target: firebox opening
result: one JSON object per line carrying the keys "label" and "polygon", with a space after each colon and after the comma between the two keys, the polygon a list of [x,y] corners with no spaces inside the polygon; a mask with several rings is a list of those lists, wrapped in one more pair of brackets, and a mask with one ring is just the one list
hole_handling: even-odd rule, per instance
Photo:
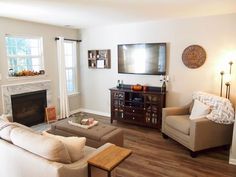
{"label": "firebox opening", "polygon": [[42,90],[40,91],[30,92],[21,94],[13,95],[11,95],[12,110],[13,120],[15,122],[17,122],[27,126],[32,126],[41,123],[43,123],[45,119],[45,107],[47,107],[47,101],[46,94],[46,90]]}

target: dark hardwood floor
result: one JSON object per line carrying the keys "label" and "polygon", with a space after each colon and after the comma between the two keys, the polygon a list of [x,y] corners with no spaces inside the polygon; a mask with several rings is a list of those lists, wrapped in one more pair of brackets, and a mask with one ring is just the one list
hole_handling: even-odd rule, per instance
{"label": "dark hardwood floor", "polygon": [[[118,127],[122,128],[124,131],[124,146],[132,150],[133,154],[127,159],[117,167],[116,177],[236,177],[236,166],[229,164],[229,151],[224,148],[217,148],[201,152],[196,158],[191,158],[187,149],[183,146],[171,139],[163,139],[161,133],[157,130],[114,121],[112,125]],[[110,124],[110,118],[96,115],[92,115],[96,119],[103,123]]]}

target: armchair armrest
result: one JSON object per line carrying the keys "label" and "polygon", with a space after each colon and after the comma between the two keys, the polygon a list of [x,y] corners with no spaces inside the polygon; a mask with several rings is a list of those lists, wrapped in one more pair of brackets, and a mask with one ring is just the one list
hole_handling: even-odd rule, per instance
{"label": "armchair armrest", "polygon": [[216,123],[206,118],[200,118],[202,119],[191,120],[190,125],[190,144],[191,150],[196,151],[197,151],[208,148],[220,146],[229,144],[231,143],[233,128],[233,124],[228,125]]}

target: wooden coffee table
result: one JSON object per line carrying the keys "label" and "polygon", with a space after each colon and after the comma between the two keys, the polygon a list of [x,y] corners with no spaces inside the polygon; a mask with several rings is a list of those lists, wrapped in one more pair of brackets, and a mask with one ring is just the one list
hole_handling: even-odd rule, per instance
{"label": "wooden coffee table", "polygon": [[111,177],[111,171],[116,167],[124,160],[130,155],[131,155],[132,151],[128,149],[120,147],[115,145],[112,145],[110,146],[99,153],[88,160],[88,177],[91,177],[91,166],[104,170],[108,172],[108,177]]}

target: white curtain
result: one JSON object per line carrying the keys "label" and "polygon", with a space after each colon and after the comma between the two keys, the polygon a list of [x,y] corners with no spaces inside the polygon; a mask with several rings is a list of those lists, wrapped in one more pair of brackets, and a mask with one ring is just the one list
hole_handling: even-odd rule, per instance
{"label": "white curtain", "polygon": [[63,37],[59,37],[59,40],[57,40],[57,51],[58,63],[58,67],[59,85],[59,93],[60,103],[59,101],[60,107],[60,115],[59,119],[60,119],[64,118],[69,117],[70,113],[69,109],[69,105],[67,91],[66,73],[65,65],[65,61],[64,44],[64,39]]}

